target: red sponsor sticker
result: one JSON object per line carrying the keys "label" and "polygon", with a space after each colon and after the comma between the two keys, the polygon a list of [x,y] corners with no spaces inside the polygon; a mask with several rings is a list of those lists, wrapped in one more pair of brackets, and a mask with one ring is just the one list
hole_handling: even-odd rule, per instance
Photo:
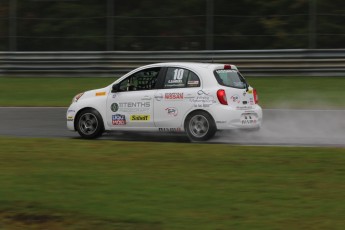
{"label": "red sponsor sticker", "polygon": [[183,99],[184,97],[183,93],[165,93],[165,99],[170,100],[172,100]]}

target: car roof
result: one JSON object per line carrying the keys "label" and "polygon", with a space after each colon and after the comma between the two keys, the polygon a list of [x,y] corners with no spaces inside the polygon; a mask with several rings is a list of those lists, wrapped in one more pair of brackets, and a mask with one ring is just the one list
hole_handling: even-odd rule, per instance
{"label": "car roof", "polygon": [[[220,69],[224,69],[225,65],[225,64],[214,63],[191,62],[161,62],[163,63],[158,63],[142,66],[135,69],[129,72],[116,80],[115,82],[119,82],[123,80],[125,78],[138,71],[149,68],[162,67],[175,67],[188,68],[192,70],[195,70],[200,73],[205,71],[205,69],[212,71]],[[235,65],[231,65],[231,69],[233,69],[237,70],[237,68]],[[228,64],[226,64],[226,65],[230,65]]]}
{"label": "car roof", "polygon": [[[143,66],[143,68],[152,67],[188,67],[193,69],[197,69],[204,68],[213,70],[218,69],[222,69],[224,68],[224,64],[214,63],[188,62],[165,62],[163,63],[157,63],[145,66]],[[232,65],[231,65],[233,69],[237,69],[236,66]]]}

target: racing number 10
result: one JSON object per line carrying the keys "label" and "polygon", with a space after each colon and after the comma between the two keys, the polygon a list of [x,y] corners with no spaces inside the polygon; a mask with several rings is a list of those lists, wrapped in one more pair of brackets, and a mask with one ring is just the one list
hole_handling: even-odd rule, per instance
{"label": "racing number 10", "polygon": [[184,69],[175,69],[174,72],[174,80],[182,80],[184,71]]}

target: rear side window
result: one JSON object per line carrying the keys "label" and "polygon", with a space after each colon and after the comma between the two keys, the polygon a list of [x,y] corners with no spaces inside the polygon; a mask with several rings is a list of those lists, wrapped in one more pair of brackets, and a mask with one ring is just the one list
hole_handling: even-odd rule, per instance
{"label": "rear side window", "polygon": [[193,72],[186,69],[181,68],[169,67],[167,70],[166,77],[164,83],[164,88],[176,88],[195,87],[199,87],[200,85],[200,80],[198,76],[194,73]]}
{"label": "rear side window", "polygon": [[220,69],[222,70],[218,70],[214,71],[214,74],[219,84],[225,86],[230,87],[243,89],[246,88],[247,84],[245,80],[241,74],[238,71],[229,69]]}

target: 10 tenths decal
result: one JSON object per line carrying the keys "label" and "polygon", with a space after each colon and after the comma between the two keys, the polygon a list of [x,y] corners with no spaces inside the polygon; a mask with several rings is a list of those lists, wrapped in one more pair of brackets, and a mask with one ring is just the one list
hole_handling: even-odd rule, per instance
{"label": "10 tenths decal", "polygon": [[110,107],[112,112],[144,112],[150,110],[151,104],[151,102],[121,102],[117,103],[112,103]]}

